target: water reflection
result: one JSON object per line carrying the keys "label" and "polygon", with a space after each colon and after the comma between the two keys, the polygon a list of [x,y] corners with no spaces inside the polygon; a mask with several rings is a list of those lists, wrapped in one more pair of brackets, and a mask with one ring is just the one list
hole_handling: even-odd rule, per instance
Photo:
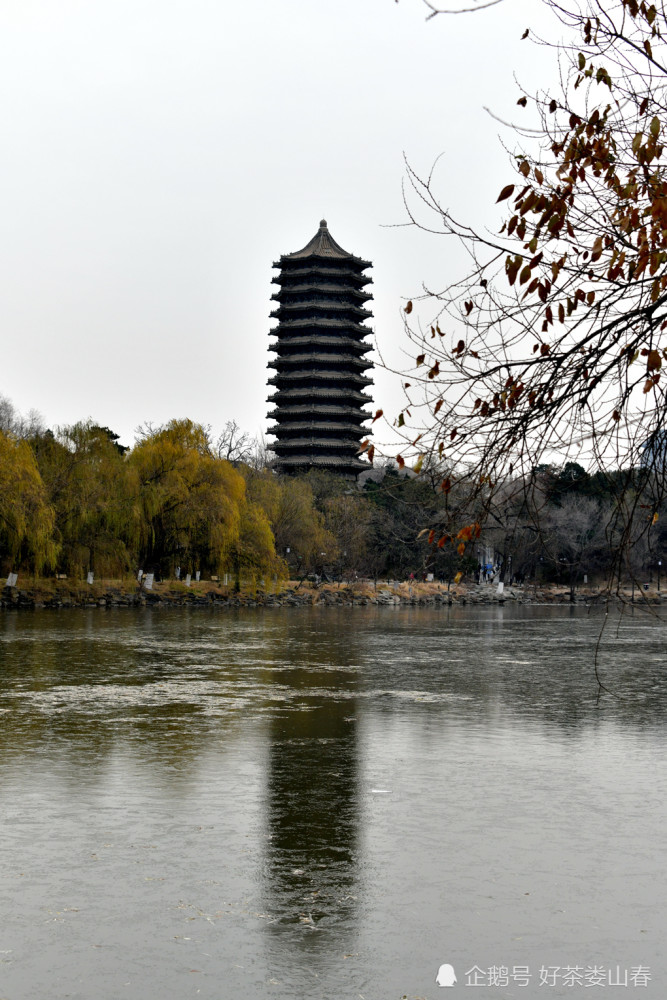
{"label": "water reflection", "polygon": [[[298,923],[320,929],[350,920],[354,907],[358,833],[357,732],[356,705],[350,697],[341,702],[330,694],[322,696],[321,689],[330,678],[316,671],[300,672],[294,679],[302,700],[299,709],[271,720],[269,731],[270,746],[267,763],[266,819],[268,834],[266,869],[267,906],[278,918],[276,929],[283,923]],[[311,686],[317,693],[309,695]]]}
{"label": "water reflection", "polygon": [[[633,945],[627,961],[659,961],[659,927],[667,916],[658,890],[667,795],[665,625],[631,615],[601,637],[599,666],[606,682],[618,696],[598,698],[593,659],[602,619],[570,608],[358,609],[225,613],[199,611],[81,611],[0,617],[0,791],[10,873],[2,914],[18,958],[8,958],[7,995],[77,995],[65,967],[78,969],[82,996],[117,1000],[124,954],[133,958],[135,996],[194,995],[193,975],[203,998],[219,1000],[221,981],[247,999],[279,998],[427,996],[442,960],[579,960]],[[46,955],[54,940],[50,913],[94,913],[109,952],[104,983],[99,983],[85,918],[71,916],[60,981],[49,986]],[[112,901],[100,915],[99,899]]]}

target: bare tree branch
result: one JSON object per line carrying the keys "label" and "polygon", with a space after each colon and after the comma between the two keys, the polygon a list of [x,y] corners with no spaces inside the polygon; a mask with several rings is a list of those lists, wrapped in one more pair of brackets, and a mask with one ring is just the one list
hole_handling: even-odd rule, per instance
{"label": "bare tree branch", "polygon": [[[495,492],[508,479],[530,485],[537,465],[576,458],[591,470],[640,470],[630,477],[627,494],[618,495],[614,517],[614,544],[635,545],[638,524],[644,531],[667,496],[667,400],[662,369],[667,366],[667,181],[663,157],[667,120],[667,16],[664,5],[630,0],[543,0],[567,29],[565,40],[533,39],[552,51],[559,67],[558,89],[522,95],[519,104],[533,103],[539,127],[513,127],[515,178],[501,189],[497,200],[508,207],[500,233],[479,231],[453,217],[439,199],[433,171],[423,180],[408,164],[404,197],[410,224],[457,239],[468,261],[468,271],[442,288],[427,288],[405,307],[406,342],[414,351],[415,363],[402,372],[407,403],[397,422],[406,436],[400,463],[411,462],[418,471],[435,456],[467,487],[470,510],[490,510]],[[636,500],[650,481],[650,505]],[[421,218],[424,208],[434,221],[425,225]],[[423,0],[434,14],[446,12]]]}

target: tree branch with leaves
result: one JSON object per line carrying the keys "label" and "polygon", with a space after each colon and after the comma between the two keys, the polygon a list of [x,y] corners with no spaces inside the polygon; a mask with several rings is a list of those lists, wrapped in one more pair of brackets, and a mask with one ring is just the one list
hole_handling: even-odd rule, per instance
{"label": "tree branch with leaves", "polygon": [[[416,351],[415,368],[402,374],[408,402],[397,423],[412,430],[398,464],[410,458],[417,468],[434,455],[467,483],[471,501],[483,495],[491,502],[495,488],[509,477],[526,484],[539,463],[575,457],[598,471],[644,466],[650,486],[650,510],[640,509],[648,525],[665,496],[667,447],[663,366],[667,360],[667,179],[663,162],[667,105],[667,16],[664,5],[625,0],[602,4],[599,0],[543,0],[564,26],[566,41],[534,40],[554,53],[559,65],[559,88],[520,96],[520,114],[535,112],[535,124],[514,126],[514,178],[502,186],[497,199],[507,210],[499,234],[480,232],[456,220],[439,202],[432,175],[424,180],[408,168],[411,197],[406,198],[411,220],[417,225],[416,204],[425,205],[437,216],[438,228],[461,241],[471,265],[464,277],[441,290],[430,289],[405,308],[407,334]],[[432,310],[428,320],[414,323],[426,304]],[[443,493],[451,488],[452,476],[442,482]]]}

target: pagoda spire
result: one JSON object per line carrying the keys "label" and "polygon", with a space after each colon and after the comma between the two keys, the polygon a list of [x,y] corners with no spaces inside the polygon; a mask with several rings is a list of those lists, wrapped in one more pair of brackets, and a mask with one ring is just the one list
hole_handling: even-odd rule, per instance
{"label": "pagoda spire", "polygon": [[277,372],[268,382],[277,390],[268,399],[276,406],[268,415],[277,422],[268,431],[277,439],[272,448],[277,456],[273,466],[281,473],[304,472],[313,467],[325,469],[352,479],[370,466],[359,458],[360,440],[370,432],[361,425],[371,416],[363,407],[373,400],[364,390],[373,383],[365,373],[373,366],[366,356],[373,347],[364,340],[372,331],[363,323],[373,315],[364,305],[372,297],[364,289],[372,280],[362,273],[372,264],[345,251],[332,237],[323,218],[316,234],[301,250],[283,256],[273,265],[281,272],[273,280],[280,288],[272,297],[278,304],[270,315],[279,321],[270,334],[278,339],[270,349],[275,356],[268,365]]}

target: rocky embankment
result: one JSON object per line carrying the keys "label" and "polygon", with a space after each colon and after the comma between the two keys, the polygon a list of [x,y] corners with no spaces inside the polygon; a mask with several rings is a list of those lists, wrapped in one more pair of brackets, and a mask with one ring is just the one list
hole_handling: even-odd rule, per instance
{"label": "rocky embankment", "polygon": [[[246,589],[239,593],[212,583],[203,581],[188,588],[172,581],[157,584],[151,592],[122,582],[86,584],[71,583],[54,585],[44,581],[23,587],[4,588],[0,593],[0,609],[23,609],[89,607],[112,608],[175,607],[230,608],[329,606],[429,606],[528,604],[542,605],[571,602],[569,589],[555,586],[536,587],[532,585],[517,587],[505,586],[501,594],[496,584],[476,585],[459,584],[449,588],[444,584],[407,582],[332,584],[315,585],[307,583],[283,582],[268,590]],[[607,595],[601,590],[586,588],[575,593],[575,604],[592,605],[607,599]],[[659,603],[661,594],[636,590],[634,603]],[[631,601],[630,588],[620,598]]]}

